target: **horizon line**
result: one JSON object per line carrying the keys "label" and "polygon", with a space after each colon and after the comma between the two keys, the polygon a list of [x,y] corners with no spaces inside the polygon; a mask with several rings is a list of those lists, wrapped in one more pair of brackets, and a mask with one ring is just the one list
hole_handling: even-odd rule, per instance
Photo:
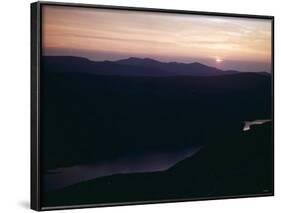
{"label": "horizon line", "polygon": [[84,56],[68,55],[51,55],[45,54],[47,55],[41,55],[44,57],[67,57],[80,58],[85,59],[92,62],[110,62],[115,63],[124,60],[132,59],[149,60],[154,61],[159,63],[168,64],[172,64],[172,63],[189,65],[192,64],[196,64],[205,65],[203,66],[214,68],[218,70],[227,72],[228,71],[247,72],[252,73],[260,73],[265,72],[269,74],[272,72],[264,70],[254,71],[256,72],[250,71],[243,71],[235,69],[223,69],[208,65],[205,63],[197,61],[189,62],[182,62],[173,60],[169,61],[164,61],[150,57],[138,57],[134,56],[126,57],[119,59],[115,59],[109,60],[111,59],[98,60],[92,59],[88,57]]}

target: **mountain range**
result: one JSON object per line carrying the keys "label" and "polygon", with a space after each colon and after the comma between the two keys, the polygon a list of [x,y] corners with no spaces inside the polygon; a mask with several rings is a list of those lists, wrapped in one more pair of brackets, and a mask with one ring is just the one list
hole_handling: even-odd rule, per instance
{"label": "mountain range", "polygon": [[[136,201],[177,199],[191,199],[205,197],[255,195],[272,192],[272,124],[268,123],[260,127],[254,127],[249,131],[243,132],[244,122],[261,119],[272,120],[272,80],[270,74],[221,70],[198,63],[184,64],[174,62],[165,63],[149,59],[132,58],[116,61],[95,62],[84,58],[64,56],[56,57],[44,56],[42,59],[40,101],[42,108],[40,115],[41,125],[40,137],[42,166],[42,190],[46,193],[42,201],[45,206],[72,205],[76,204],[132,202]],[[74,177],[58,168],[96,165],[111,172],[112,165],[103,166],[105,162],[114,162],[118,159],[127,159],[113,175],[96,178],[60,189],[51,189],[51,184],[45,181],[50,171],[58,172],[65,177],[66,182]],[[162,153],[176,153],[182,150],[188,150],[193,147],[200,147],[200,151],[164,171],[147,171],[151,163],[143,164],[143,173],[134,173],[129,169],[133,166],[130,160],[135,156],[141,156],[145,159],[153,154],[157,157]],[[167,164],[167,156],[159,160],[162,165]],[[80,170],[77,175],[85,176]],[[61,180],[54,180],[55,184]],[[127,171],[126,175],[121,173]]]}
{"label": "mountain range", "polygon": [[[50,66],[52,67],[52,70],[57,70],[61,71],[66,70],[69,72],[82,72],[103,75],[133,76],[200,76],[215,76],[235,74],[239,73],[239,71],[233,70],[223,70],[196,62],[192,63],[165,62],[161,62],[153,59],[147,58],[140,58],[132,57],[125,59],[114,61],[92,61],[88,59],[79,57],[67,56],[44,56],[42,62],[43,60],[43,65]],[[259,74],[268,75],[268,73],[264,72],[258,72]]]}

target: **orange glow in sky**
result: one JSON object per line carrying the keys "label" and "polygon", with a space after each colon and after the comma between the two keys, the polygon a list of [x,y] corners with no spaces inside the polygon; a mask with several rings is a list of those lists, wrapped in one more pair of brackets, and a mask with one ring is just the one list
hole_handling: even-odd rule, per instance
{"label": "orange glow in sky", "polygon": [[[103,60],[118,59],[132,56],[149,57],[166,60],[184,61],[188,59],[210,59],[211,63],[221,63],[225,64],[229,61],[250,62],[267,64],[271,64],[271,24],[270,20],[210,16],[196,15],[183,15],[176,14],[113,10],[74,7],[54,6],[43,6],[43,54],[60,55],[70,55],[73,51],[77,55],[86,56],[95,59]],[[217,54],[221,57],[216,58]]]}

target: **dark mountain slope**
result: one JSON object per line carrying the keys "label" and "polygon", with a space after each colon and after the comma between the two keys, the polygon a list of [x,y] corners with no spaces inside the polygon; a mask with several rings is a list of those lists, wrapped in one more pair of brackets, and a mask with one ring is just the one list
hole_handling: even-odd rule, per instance
{"label": "dark mountain slope", "polygon": [[[255,127],[248,132],[242,132],[244,121],[260,119],[271,119],[271,86],[271,76],[254,73],[238,73],[227,75],[199,76],[187,76],[171,75],[170,71],[158,68],[151,68],[151,64],[160,63],[149,59],[145,61],[150,67],[131,64],[127,65],[110,62],[95,62],[75,57],[43,57],[41,75],[41,126],[42,170],[43,174],[52,169],[77,165],[98,164],[106,160],[113,161],[121,157],[129,157],[133,155],[146,156],[147,153],[157,153],[188,149],[192,147],[202,147],[201,151],[192,157],[182,161],[166,172],[120,175],[101,178],[72,186],[63,190],[50,192],[43,198],[45,205],[65,205],[79,203],[97,203],[157,199],[182,198],[206,196],[235,195],[251,193],[272,192],[271,179],[271,125]],[[205,69],[203,64],[188,64]]]}
{"label": "dark mountain slope", "polygon": [[213,140],[217,133],[224,125],[225,129],[221,134],[227,134],[228,129],[239,126],[242,130],[242,124],[245,120],[268,119],[271,115],[271,81],[269,77],[248,73],[223,76],[203,77],[146,77],[104,76],[94,75],[89,73],[52,71],[43,66],[42,75],[42,92],[41,103],[44,108],[42,112],[42,146],[45,151],[42,155],[45,163],[43,169],[48,169],[78,164],[93,163],[103,159],[112,159],[132,153],[142,153],[148,151],[182,149],[194,145],[201,145]]}
{"label": "dark mountain slope", "polygon": [[125,202],[177,199],[191,199],[203,197],[234,196],[261,194],[272,194],[273,190],[272,181],[273,176],[272,163],[272,128],[271,124],[265,124],[263,125],[254,127],[250,132],[243,132],[236,130],[232,130],[230,135],[223,135],[218,137],[215,143],[209,144],[194,156],[186,159],[164,172],[145,173],[122,175],[115,175],[84,182],[53,192],[46,194],[43,201],[46,206],[65,205],[105,203]]}

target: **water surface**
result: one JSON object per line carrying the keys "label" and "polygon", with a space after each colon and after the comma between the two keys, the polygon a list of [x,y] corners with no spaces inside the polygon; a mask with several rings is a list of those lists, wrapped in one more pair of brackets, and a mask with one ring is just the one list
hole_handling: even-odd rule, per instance
{"label": "water surface", "polygon": [[47,173],[43,175],[43,180],[44,190],[47,191],[53,190],[65,187],[83,181],[85,181],[100,177],[113,175],[116,174],[139,173],[146,172],[163,171],[169,168],[178,162],[186,158],[191,156],[199,151],[200,147],[193,147],[186,150],[180,150],[171,152],[153,153],[149,153],[135,156],[125,157],[108,161],[87,165],[78,165],[69,167],[59,168],[47,171]]}
{"label": "water surface", "polygon": [[259,125],[272,121],[269,119],[264,119],[262,120],[247,121],[244,122],[244,123],[243,131],[248,131],[252,128],[250,127],[254,125]]}

